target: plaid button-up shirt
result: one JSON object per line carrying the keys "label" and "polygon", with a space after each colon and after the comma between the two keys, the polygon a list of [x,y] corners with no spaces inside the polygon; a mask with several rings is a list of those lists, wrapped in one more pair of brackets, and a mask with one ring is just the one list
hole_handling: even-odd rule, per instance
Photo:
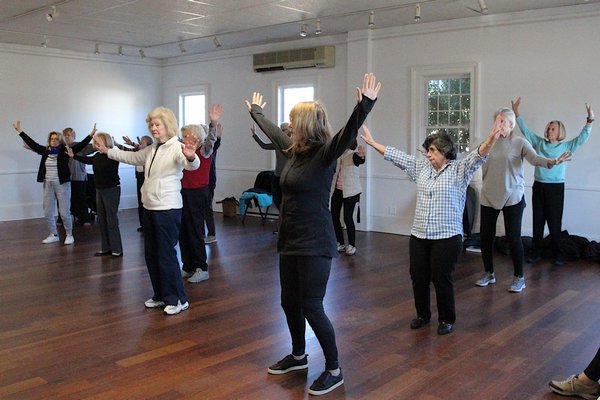
{"label": "plaid button-up shirt", "polygon": [[416,158],[392,147],[386,147],[384,159],[392,162],[398,167],[405,170],[411,180],[417,184],[417,197],[415,214],[411,234],[418,238],[435,240],[448,238],[463,233],[463,215],[467,186],[478,168],[486,161],[487,157],[481,157],[476,149],[459,160],[449,160],[443,168],[438,172],[426,158]]}

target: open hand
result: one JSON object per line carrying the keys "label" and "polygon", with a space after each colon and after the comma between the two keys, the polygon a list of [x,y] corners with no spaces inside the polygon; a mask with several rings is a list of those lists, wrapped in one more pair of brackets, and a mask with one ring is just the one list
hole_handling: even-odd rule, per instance
{"label": "open hand", "polygon": [[198,139],[192,135],[187,135],[183,138],[183,142],[182,151],[185,156],[188,160],[193,159],[195,156],[196,148],[197,150]]}
{"label": "open hand", "polygon": [[14,129],[19,133],[21,132],[21,127],[20,120],[16,120],[13,124]]}
{"label": "open hand", "polygon": [[255,104],[259,106],[260,108],[264,108],[265,107],[267,103],[263,101],[263,95],[258,92],[253,92],[252,98],[251,102],[245,99],[245,103],[247,107],[248,111],[251,111],[251,106]]}
{"label": "open hand", "polygon": [[210,108],[208,113],[209,119],[211,124],[216,125],[219,119],[223,112],[223,106],[220,104],[212,104]]}
{"label": "open hand", "polygon": [[372,100],[375,100],[381,87],[381,83],[376,81],[376,76],[372,73],[366,73],[363,78],[363,85],[362,90],[357,87],[357,101],[360,102],[363,95],[367,97]]}

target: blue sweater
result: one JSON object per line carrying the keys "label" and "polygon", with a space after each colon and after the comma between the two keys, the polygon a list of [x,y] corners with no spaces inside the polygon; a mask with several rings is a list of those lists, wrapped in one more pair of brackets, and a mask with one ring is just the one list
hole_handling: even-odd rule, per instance
{"label": "blue sweater", "polygon": [[[573,153],[588,140],[592,128],[592,124],[586,124],[579,135],[574,139],[567,141],[563,141],[556,143],[550,143],[546,138],[541,137],[530,131],[528,127],[520,115],[517,119],[517,123],[526,140],[530,142],[538,155],[551,159],[557,158],[566,151]],[[544,168],[539,166],[535,168],[534,178],[536,182],[547,183],[563,183],[565,180],[565,175],[567,162],[555,166],[550,169]]]}

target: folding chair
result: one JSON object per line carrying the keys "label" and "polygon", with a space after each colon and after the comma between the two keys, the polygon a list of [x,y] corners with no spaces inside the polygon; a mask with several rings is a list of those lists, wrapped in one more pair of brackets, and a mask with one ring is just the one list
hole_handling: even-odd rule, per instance
{"label": "folding chair", "polygon": [[[253,187],[244,191],[240,197],[239,203],[240,213],[242,217],[242,223],[244,223],[246,215],[249,214],[259,215],[261,219],[261,223],[264,225],[269,214],[269,209],[272,204],[272,182],[274,178],[274,171],[261,171],[257,176]],[[249,211],[253,206],[257,208],[258,212]]]}

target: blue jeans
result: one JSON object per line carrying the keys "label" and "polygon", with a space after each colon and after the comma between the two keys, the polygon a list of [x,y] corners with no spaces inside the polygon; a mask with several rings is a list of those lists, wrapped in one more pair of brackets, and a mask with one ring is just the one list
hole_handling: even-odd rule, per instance
{"label": "blue jeans", "polygon": [[144,236],[145,258],[154,293],[153,299],[157,301],[163,301],[168,305],[177,305],[178,300],[183,304],[188,301],[183,286],[179,264],[175,247],[178,241],[182,209],[161,210],[157,211],[144,209]]}
{"label": "blue jeans", "polygon": [[319,256],[300,256],[280,254],[281,305],[285,313],[292,340],[292,354],[297,355],[305,355],[305,336],[306,320],[310,324],[324,352],[326,370],[334,370],[338,368],[338,355],[333,327],[323,308],[323,301],[331,267],[331,258]]}
{"label": "blue jeans", "polygon": [[60,216],[67,235],[72,235],[72,218],[70,212],[71,182],[66,182],[62,184],[58,181],[50,181],[44,180],[43,187],[44,188],[43,203],[44,214],[47,222],[50,233],[56,235],[58,234],[57,229],[55,215],[56,204],[58,201],[59,214]]}

